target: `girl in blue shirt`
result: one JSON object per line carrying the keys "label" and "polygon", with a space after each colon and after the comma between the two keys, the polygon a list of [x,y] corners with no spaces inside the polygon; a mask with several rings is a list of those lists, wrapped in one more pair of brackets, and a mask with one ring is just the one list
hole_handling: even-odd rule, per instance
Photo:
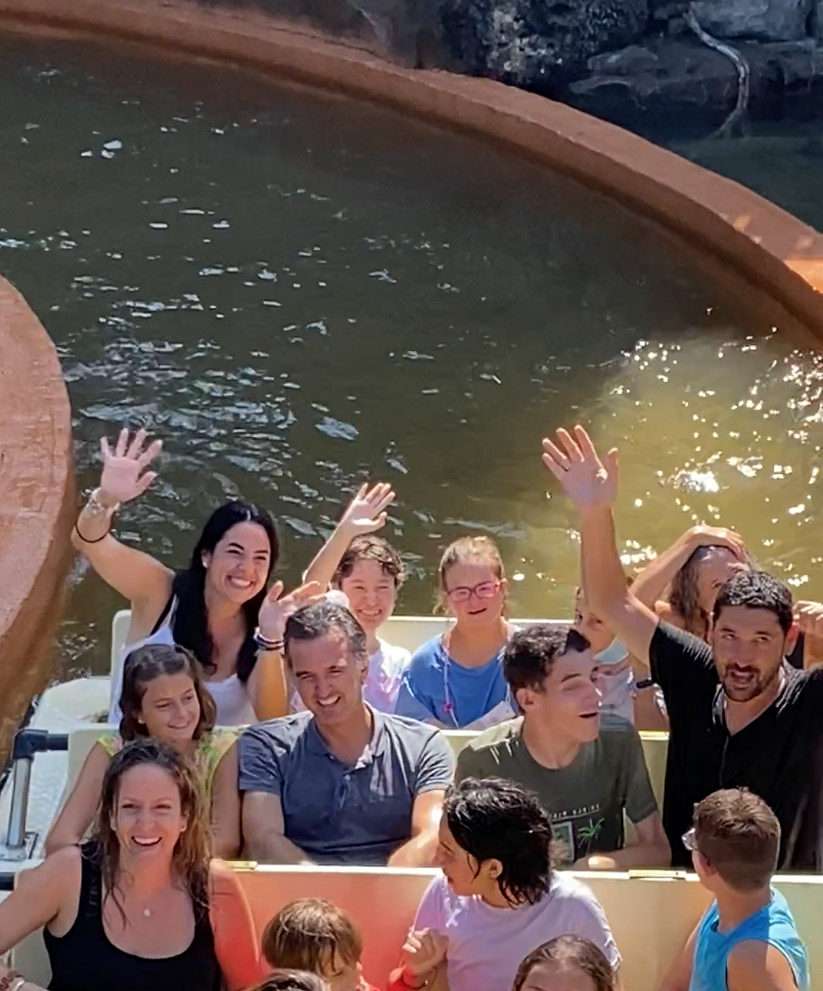
{"label": "girl in blue shirt", "polygon": [[413,655],[404,677],[397,703],[397,714],[436,724],[447,729],[483,729],[516,716],[502,671],[502,657],[511,629],[504,616],[507,584],[500,552],[494,542],[486,536],[466,536],[454,541],[444,552],[439,567],[440,605],[455,621],[447,632],[424,643]]}

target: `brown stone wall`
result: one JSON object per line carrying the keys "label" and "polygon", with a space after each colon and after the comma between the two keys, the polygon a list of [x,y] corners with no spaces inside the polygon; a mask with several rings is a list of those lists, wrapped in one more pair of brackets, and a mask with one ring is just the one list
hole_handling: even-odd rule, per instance
{"label": "brown stone wall", "polygon": [[51,645],[62,606],[64,581],[71,558],[69,535],[75,511],[70,407],[56,351],[48,335],[21,295],[0,277],[0,754],[5,754],[17,719],[22,715],[31,696],[42,688],[48,676]]}

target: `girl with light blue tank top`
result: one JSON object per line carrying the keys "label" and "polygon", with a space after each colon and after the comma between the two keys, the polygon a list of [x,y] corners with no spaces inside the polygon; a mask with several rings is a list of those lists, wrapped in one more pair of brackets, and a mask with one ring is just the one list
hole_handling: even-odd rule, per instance
{"label": "girl with light blue tank top", "polygon": [[728,932],[719,932],[719,914],[717,902],[713,902],[700,922],[697,932],[689,991],[727,991],[727,965],[730,954],[737,945],[751,941],[767,943],[781,952],[791,967],[798,991],[810,991],[811,986],[806,949],[797,931],[794,919],[784,896],[773,888],[770,903]]}

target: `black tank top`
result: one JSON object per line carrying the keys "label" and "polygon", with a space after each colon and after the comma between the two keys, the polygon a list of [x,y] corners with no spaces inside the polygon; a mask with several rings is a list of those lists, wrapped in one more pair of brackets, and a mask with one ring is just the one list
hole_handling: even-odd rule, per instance
{"label": "black tank top", "polygon": [[104,930],[101,899],[101,871],[96,849],[91,843],[81,847],[82,877],[77,919],[64,937],[56,937],[44,928],[44,939],[52,969],[51,991],[193,991],[219,991],[221,984],[221,971],[216,957],[213,935],[207,910],[195,909],[195,930],[193,940],[187,949],[179,955],[161,959],[149,959],[136,956],[116,948],[109,940]]}

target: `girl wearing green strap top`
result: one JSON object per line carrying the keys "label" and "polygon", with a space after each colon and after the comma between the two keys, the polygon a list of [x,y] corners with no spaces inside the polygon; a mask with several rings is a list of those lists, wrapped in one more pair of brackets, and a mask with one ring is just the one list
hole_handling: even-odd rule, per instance
{"label": "girl wearing green strap top", "polygon": [[93,820],[99,802],[104,775],[113,756],[127,743],[140,738],[153,738],[168,744],[189,757],[198,773],[211,809],[212,854],[223,859],[236,858],[240,849],[240,803],[237,787],[238,766],[236,729],[214,729],[216,714],[215,705],[200,676],[200,667],[192,653],[177,645],[154,644],[137,648],[126,657],[120,706],[123,713],[119,733],[104,733],[93,746],[67,799],[46,840],[45,851],[47,855],[63,847],[81,843]]}

